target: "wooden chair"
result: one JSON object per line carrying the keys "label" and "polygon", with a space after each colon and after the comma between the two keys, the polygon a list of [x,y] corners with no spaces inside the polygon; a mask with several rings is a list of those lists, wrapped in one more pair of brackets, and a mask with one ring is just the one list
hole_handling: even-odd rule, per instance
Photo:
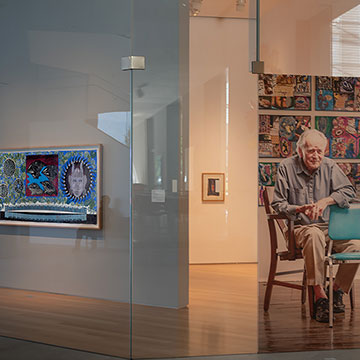
{"label": "wooden chair", "polygon": [[[271,250],[271,254],[270,267],[264,302],[264,310],[268,311],[270,304],[273,285],[283,286],[296,289],[301,290],[301,300],[304,305],[306,298],[306,288],[308,288],[308,293],[310,314],[314,319],[313,303],[314,305],[314,294],[311,286],[306,286],[306,269],[280,272],[276,272],[278,260],[283,261],[293,261],[303,258],[301,250],[296,248],[294,234],[294,222],[285,215],[274,214],[271,208],[267,188],[265,187],[263,194],[264,204],[268,222],[270,236]],[[358,229],[354,225],[344,226],[345,222],[343,219],[344,214],[348,214],[349,212],[353,212],[360,217],[360,205],[353,204],[349,209],[341,209],[336,206],[331,207],[331,221],[329,224],[329,235],[335,240],[345,236],[345,238],[360,238],[360,224],[358,221]],[[324,280],[329,282],[330,288],[330,301],[332,305],[332,284],[333,274],[332,265],[337,264],[350,262],[348,257],[353,257],[353,262],[356,262],[355,258],[360,262],[360,257],[359,253],[345,254],[331,254],[328,252],[325,262],[325,267],[329,266],[329,276]],[[278,280],[274,277],[284,275],[303,272],[303,278],[302,285],[292,283]],[[277,224],[284,239],[288,238],[288,251],[278,251],[278,242],[276,228]],[[351,309],[354,309],[355,305],[354,284],[349,293]],[[334,215],[339,216],[341,220],[342,226],[340,226],[338,221],[333,220]],[[346,221],[356,223],[357,219],[355,220],[347,215]],[[330,312],[333,312],[332,307],[330,304]],[[332,328],[332,319],[329,324]],[[288,223],[287,227],[285,223],[286,219]],[[336,234],[334,229],[338,230]],[[345,233],[344,228],[348,231]]]}
{"label": "wooden chair", "polygon": [[[301,250],[296,248],[294,234],[294,223],[290,218],[285,215],[274,214],[271,208],[267,188],[265,187],[263,194],[264,205],[267,218],[270,236],[271,251],[270,256],[270,266],[264,301],[264,310],[268,311],[272,294],[272,290],[274,285],[287,287],[295,289],[301,290],[301,301],[303,305],[306,300],[306,273],[305,269],[279,272],[277,272],[277,268],[278,260],[283,261],[295,261],[303,258]],[[301,285],[276,279],[277,276],[293,274],[296,273],[303,273],[303,280]],[[277,224],[284,239],[288,238],[288,246],[286,251],[279,251],[277,233],[275,224]],[[313,318],[313,294],[312,287],[309,287],[309,299],[310,313]],[[287,224],[286,226],[285,220],[287,220]]]}

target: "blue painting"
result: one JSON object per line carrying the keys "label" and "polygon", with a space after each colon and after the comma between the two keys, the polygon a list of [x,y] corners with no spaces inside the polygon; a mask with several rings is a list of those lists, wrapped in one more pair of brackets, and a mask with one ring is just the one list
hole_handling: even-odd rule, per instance
{"label": "blue painting", "polygon": [[334,109],[334,97],[332,91],[319,89],[321,90],[316,90],[316,110],[329,111],[335,110]]}
{"label": "blue painting", "polygon": [[340,116],[315,116],[315,128],[321,131],[328,139],[328,143],[325,155],[337,159],[360,159],[360,117]]}
{"label": "blue painting", "polygon": [[315,109],[321,111],[360,111],[360,77],[339,77],[319,76],[315,76],[315,92],[316,96],[315,103]]}
{"label": "blue painting", "polygon": [[258,205],[260,206],[264,206],[263,192],[264,192],[265,187],[274,187],[275,185],[277,171],[279,164],[278,162],[259,162],[258,167],[258,172],[259,192]]}
{"label": "blue painting", "polygon": [[18,150],[0,150],[0,225],[23,225],[90,228],[100,229],[101,225],[99,178],[100,174],[101,145],[78,147],[45,148]]}

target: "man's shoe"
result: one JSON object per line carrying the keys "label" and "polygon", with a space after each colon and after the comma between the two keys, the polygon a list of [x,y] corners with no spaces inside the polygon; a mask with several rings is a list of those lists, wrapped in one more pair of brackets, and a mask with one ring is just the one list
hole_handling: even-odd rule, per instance
{"label": "man's shoe", "polygon": [[315,314],[315,320],[319,322],[326,323],[330,322],[329,321],[329,303],[328,299],[324,298],[319,298],[316,302],[314,306]]}
{"label": "man's shoe", "polygon": [[[334,313],[344,313],[345,311],[345,305],[343,302],[343,298],[344,292],[340,289],[333,291],[333,309]],[[327,291],[326,291],[328,298],[329,296],[329,287],[327,287]]]}

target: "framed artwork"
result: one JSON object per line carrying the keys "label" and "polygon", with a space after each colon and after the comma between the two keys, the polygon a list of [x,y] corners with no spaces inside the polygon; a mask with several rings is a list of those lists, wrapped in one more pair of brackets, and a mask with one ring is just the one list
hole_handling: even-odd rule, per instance
{"label": "framed artwork", "polygon": [[360,159],[360,117],[337,116],[315,116],[315,128],[323,132],[328,139],[328,143],[325,155],[336,159]]}
{"label": "framed artwork", "polygon": [[360,200],[360,163],[338,162],[339,167],[341,168],[350,181],[354,187],[356,191],[356,196],[357,200]]}
{"label": "framed artwork", "polygon": [[259,162],[258,170],[259,180],[259,185],[268,186],[274,186],[275,184],[276,177],[277,171],[279,164],[278,162]]}
{"label": "framed artwork", "polygon": [[0,150],[0,225],[63,227],[101,229],[100,193],[101,145],[56,147],[29,149]]}
{"label": "framed artwork", "polygon": [[224,201],[225,197],[225,190],[224,173],[202,173],[202,201]]}
{"label": "framed artwork", "polygon": [[258,172],[259,192],[258,205],[260,206],[264,206],[263,193],[265,186],[268,187],[274,187],[275,185],[277,171],[279,164],[279,162],[259,162],[258,167]]}
{"label": "framed artwork", "polygon": [[321,111],[360,111],[360,77],[341,77],[315,76],[315,109]]}
{"label": "framed artwork", "polygon": [[297,75],[260,74],[258,78],[258,89],[259,101],[258,105],[259,109],[295,110],[311,110],[311,76]]}
{"label": "framed artwork", "polygon": [[303,116],[285,115],[281,116],[277,115],[259,115],[259,157],[278,157],[285,158],[294,155],[296,151],[296,143],[300,136],[306,129],[311,127],[311,116]]}

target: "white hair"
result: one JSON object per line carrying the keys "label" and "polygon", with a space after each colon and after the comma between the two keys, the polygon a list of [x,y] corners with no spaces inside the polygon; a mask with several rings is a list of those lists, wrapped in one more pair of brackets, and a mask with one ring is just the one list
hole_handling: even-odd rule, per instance
{"label": "white hair", "polygon": [[301,135],[297,143],[296,151],[301,158],[300,149],[304,152],[306,141],[308,137],[312,135],[316,135],[322,140],[323,140],[325,150],[327,143],[327,139],[325,135],[320,131],[315,129],[306,129]]}

